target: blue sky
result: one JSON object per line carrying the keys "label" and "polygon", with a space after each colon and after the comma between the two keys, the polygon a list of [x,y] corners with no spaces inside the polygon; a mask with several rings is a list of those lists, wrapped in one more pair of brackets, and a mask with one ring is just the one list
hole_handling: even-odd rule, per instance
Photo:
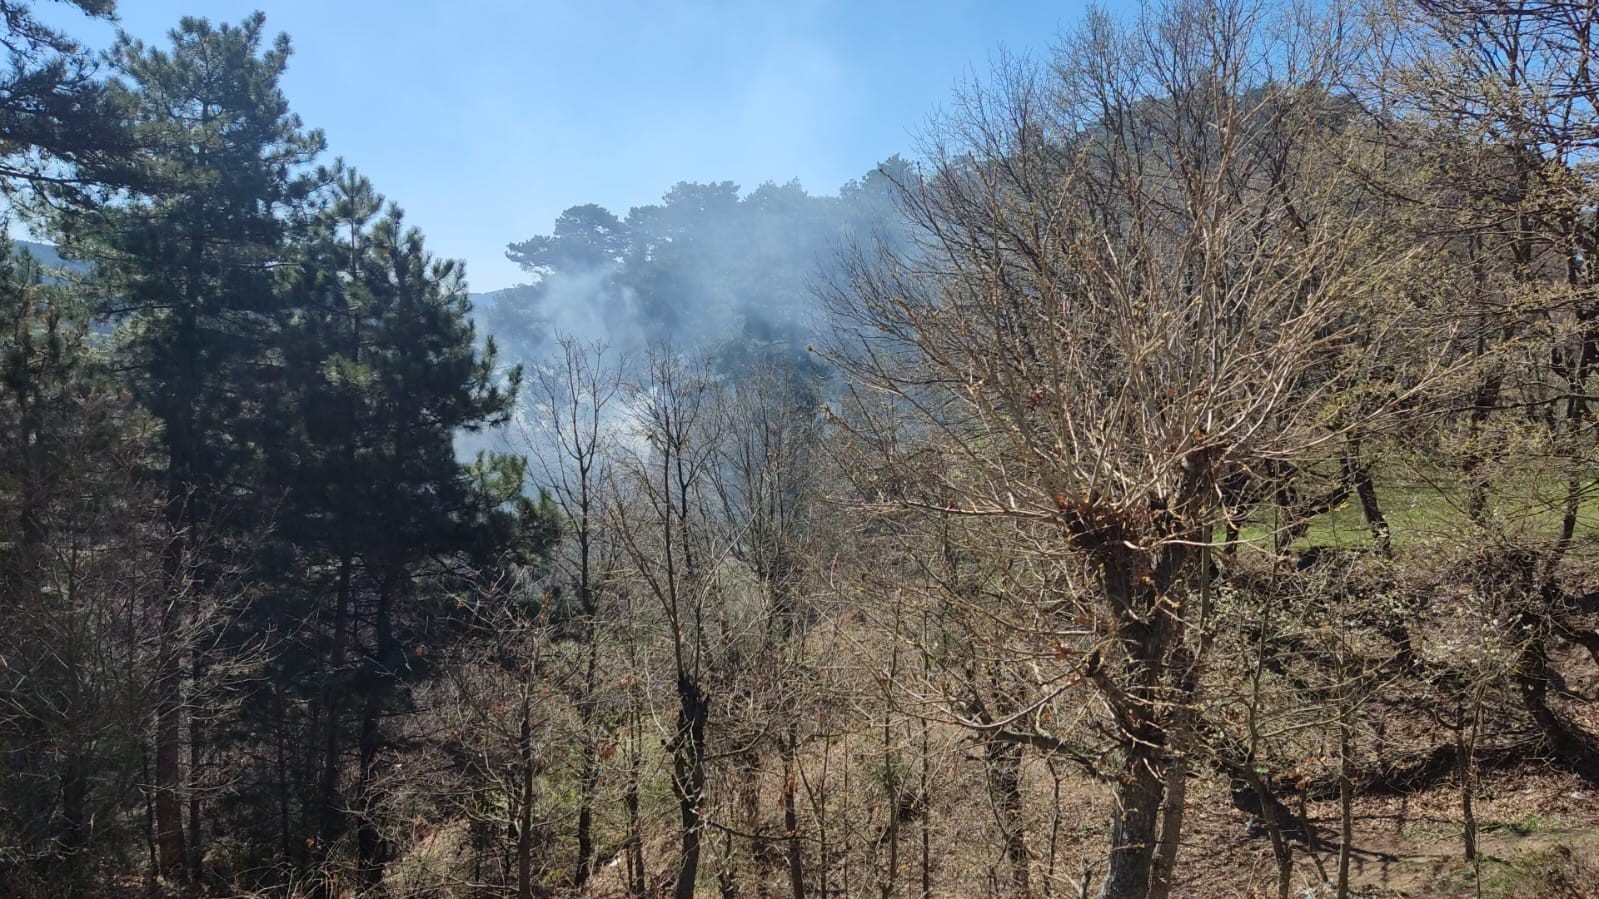
{"label": "blue sky", "polygon": [[[961,79],[985,70],[996,48],[1039,53],[1084,12],[1083,3],[838,0],[455,0],[121,0],[121,28],[155,42],[185,13],[234,22],[256,8],[266,13],[269,30],[289,32],[296,51],[283,88],[306,123],[326,130],[330,151],[360,168],[424,230],[435,252],[465,259],[474,290],[502,288],[525,278],[502,254],[506,243],[549,231],[561,209],[595,201],[623,215],[629,207],[654,201],[677,180],[733,180],[749,191],[765,180],[800,179],[811,192],[829,193],[895,152],[910,153],[918,127]],[[109,45],[113,26],[51,15],[95,49]]]}

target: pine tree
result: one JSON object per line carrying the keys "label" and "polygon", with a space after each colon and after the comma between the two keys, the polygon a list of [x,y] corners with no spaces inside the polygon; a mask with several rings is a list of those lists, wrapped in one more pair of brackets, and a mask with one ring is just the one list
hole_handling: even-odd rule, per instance
{"label": "pine tree", "polygon": [[82,305],[64,285],[47,281],[35,259],[0,257],[0,507],[6,539],[0,548],[0,697],[0,755],[8,760],[0,774],[0,879],[12,896],[78,896],[92,894],[99,867],[137,844],[122,810],[139,775],[139,727],[148,670],[143,656],[155,593],[143,572],[153,560],[146,538],[160,511],[154,494],[135,483],[136,471],[150,461],[149,425],[112,381],[90,343],[89,319]]}
{"label": "pine tree", "polygon": [[[75,210],[57,222],[70,253],[94,261],[106,301],[101,312],[124,321],[122,349],[137,398],[160,422],[167,463],[163,483],[170,536],[163,569],[176,591],[190,555],[223,553],[229,529],[250,518],[248,477],[261,433],[260,363],[271,342],[277,301],[273,269],[284,258],[291,212],[311,188],[303,168],[322,149],[321,133],[305,131],[277,86],[291,53],[285,35],[263,51],[264,17],[257,13],[235,27],[187,17],[171,33],[172,49],[158,50],[124,34],[110,55],[119,77],[109,88],[128,113],[133,139],[143,150],[134,169],[107,168],[101,178],[131,186],[113,202]],[[164,626],[161,688],[156,710],[154,768],[158,866],[164,873],[199,865],[200,800],[191,790],[187,839],[181,813],[185,648],[174,638],[197,613],[220,561],[200,566],[190,604],[172,604]],[[199,776],[200,740],[198,719],[190,719],[190,783]],[[205,661],[193,655],[190,676]]]}
{"label": "pine tree", "polygon": [[[279,537],[293,543],[309,584],[326,666],[312,701],[318,705],[320,762],[315,830],[323,855],[331,853],[354,811],[358,862],[365,882],[376,883],[385,859],[374,776],[386,743],[382,720],[405,702],[405,684],[430,672],[429,648],[452,636],[451,614],[441,588],[457,563],[488,565],[519,540],[535,550],[548,539],[539,509],[522,495],[522,460],[488,456],[469,466],[457,461],[456,434],[502,423],[510,412],[520,371],[500,384],[492,342],[477,350],[460,265],[432,258],[419,231],[405,227],[401,211],[384,203],[367,180],[341,166],[325,175],[331,186],[312,240],[307,241],[287,291],[294,308],[282,341],[283,377],[278,420],[291,423],[296,442],[272,471],[286,499]],[[354,784],[344,784],[350,726],[355,730]]]}
{"label": "pine tree", "polygon": [[[35,187],[37,199],[83,198],[83,188],[94,180],[84,174],[119,164],[131,151],[130,135],[121,127],[115,104],[110,102],[103,83],[97,78],[94,60],[74,38],[42,21],[33,13],[33,4],[19,0],[0,0],[0,57],[6,61],[0,69],[0,192],[13,199]],[[115,15],[115,0],[59,0],[87,16],[105,19]]]}

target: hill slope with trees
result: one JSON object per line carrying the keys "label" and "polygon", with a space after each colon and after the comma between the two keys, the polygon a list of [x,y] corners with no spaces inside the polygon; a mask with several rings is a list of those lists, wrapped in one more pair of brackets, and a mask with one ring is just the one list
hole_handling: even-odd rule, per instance
{"label": "hill slope with trees", "polygon": [[[292,49],[258,14],[233,25],[185,18],[158,47],[124,36],[100,62],[21,3],[3,2],[0,181],[20,222],[56,247],[0,262],[0,897],[1066,896],[1475,896],[1581,899],[1599,882],[1599,326],[1594,7],[1557,0],[1300,6],[1172,0],[1125,19],[1091,13],[1043,60],[1003,58],[929,123],[925,144],[826,197],[780,184],[683,183],[625,215],[583,204],[507,249],[530,283],[483,297],[371,183],[296,116],[279,86]],[[85,16],[112,16],[111,3],[70,0]]]}

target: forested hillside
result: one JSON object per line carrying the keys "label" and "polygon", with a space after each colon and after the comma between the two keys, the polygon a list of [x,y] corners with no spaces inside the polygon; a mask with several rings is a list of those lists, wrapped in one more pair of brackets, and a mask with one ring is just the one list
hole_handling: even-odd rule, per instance
{"label": "forested hillside", "polygon": [[895,155],[833,196],[810,196],[798,182],[764,184],[744,195],[734,182],[676,184],[658,204],[632,208],[624,219],[597,205],[576,206],[560,214],[551,233],[510,244],[507,255],[527,272],[532,283],[491,295],[479,319],[512,354],[527,360],[549,358],[557,335],[574,337],[632,353],[670,344],[691,351],[709,349],[729,365],[783,353],[802,361],[813,338],[827,329],[828,316],[817,300],[817,288],[838,276],[841,258],[850,248],[884,243],[898,249],[906,240],[898,200],[901,189],[919,178],[912,165]]}
{"label": "forested hillside", "polygon": [[185,18],[159,46],[125,35],[104,55],[43,24],[45,8],[108,19],[113,0],[0,1],[0,179],[13,221],[41,239],[0,260],[0,890],[9,897],[1084,897],[1592,897],[1599,882],[1599,188],[1598,6],[1568,1],[1401,0],[1305,5],[1169,0],[1123,18],[1091,12],[1036,60],[1004,55],[931,117],[920,141],[828,196],[790,184],[681,183],[623,215],[595,203],[567,208],[543,235],[504,235],[526,284],[469,295],[463,264],[431,253],[420,228],[292,109],[281,80],[295,57],[259,13],[235,24]]}

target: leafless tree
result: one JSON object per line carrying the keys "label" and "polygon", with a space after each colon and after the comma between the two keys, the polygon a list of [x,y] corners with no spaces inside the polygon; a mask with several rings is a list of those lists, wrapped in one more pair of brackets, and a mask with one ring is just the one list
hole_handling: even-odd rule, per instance
{"label": "leafless tree", "polygon": [[[1091,578],[1060,583],[1065,605],[1089,627],[1061,661],[1107,708],[1119,736],[1105,897],[1141,897],[1149,893],[1169,749],[1180,735],[1175,711],[1190,704],[1209,620],[1201,558],[1225,519],[1219,484],[1225,473],[1330,457],[1358,424],[1329,414],[1344,386],[1367,379],[1374,344],[1399,327],[1384,287],[1408,254],[1386,242],[1377,222],[1350,213],[1349,183],[1324,148],[1343,139],[1326,85],[1348,52],[1331,23],[1229,2],[1177,2],[1125,28],[1092,16],[1046,69],[1013,60],[1000,68],[994,85],[973,87],[938,128],[924,185],[906,196],[921,242],[911,254],[863,255],[835,299],[856,327],[842,329],[834,357],[852,375],[869,421],[848,423],[862,463],[878,463],[881,508],[1011,521],[1027,534],[1022,541],[1087,561]],[[1363,407],[1361,429],[1403,405],[1405,390]]]}
{"label": "leafless tree", "polygon": [[605,492],[611,483],[621,383],[604,347],[584,345],[565,337],[553,365],[537,370],[532,380],[533,404],[524,423],[524,441],[534,464],[534,478],[548,490],[564,521],[568,545],[556,559],[561,585],[570,590],[573,607],[560,617],[569,619],[573,638],[582,648],[574,698],[579,714],[579,803],[576,825],[577,861],[571,882],[579,888],[593,875],[596,861],[594,818],[600,775],[599,753],[607,727],[601,715],[601,608],[607,586],[614,580],[620,549],[604,530]]}
{"label": "leafless tree", "polygon": [[715,406],[714,383],[706,369],[665,352],[652,356],[640,382],[630,386],[626,397],[635,452],[619,466],[616,479],[626,484],[614,492],[611,515],[619,541],[642,591],[654,599],[666,636],[676,707],[666,744],[672,756],[672,783],[679,807],[681,845],[674,888],[676,899],[692,899],[703,849],[707,792],[707,729],[711,714],[711,668],[721,570],[730,549],[723,533],[713,525],[715,444],[709,431]]}
{"label": "leafless tree", "polygon": [[774,360],[752,365],[724,390],[716,419],[719,436],[715,488],[731,537],[730,553],[753,577],[758,603],[759,632],[734,677],[739,693],[749,698],[744,735],[743,791],[746,799],[743,826],[749,831],[756,878],[764,892],[765,862],[772,854],[758,811],[761,756],[769,747],[779,754],[783,853],[791,896],[804,899],[806,888],[799,818],[797,758],[800,736],[798,717],[803,686],[800,666],[809,621],[804,592],[805,562],[814,558],[812,511],[820,487],[819,446],[820,405],[813,380],[790,361]]}

